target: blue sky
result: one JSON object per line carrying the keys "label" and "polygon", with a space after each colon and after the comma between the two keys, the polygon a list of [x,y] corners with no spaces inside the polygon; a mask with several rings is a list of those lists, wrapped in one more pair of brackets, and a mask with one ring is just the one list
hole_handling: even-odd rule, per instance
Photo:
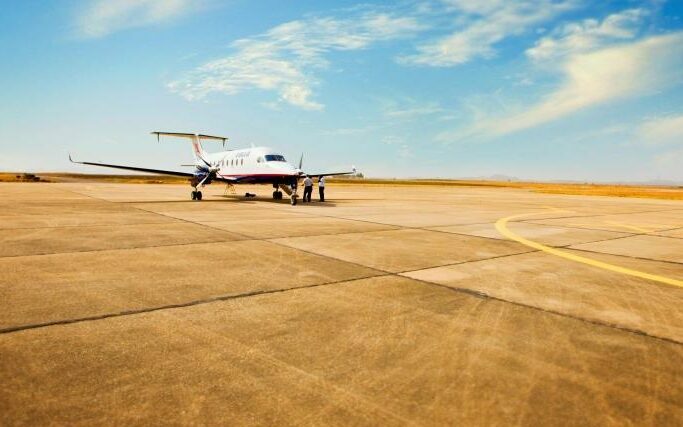
{"label": "blue sky", "polygon": [[518,0],[445,0],[384,2],[320,1],[116,0],[68,1],[4,1],[0,18],[0,90],[0,170],[97,171],[73,166],[66,159],[69,151],[78,158],[175,169],[192,157],[184,141],[157,141],[148,132],[156,130],[199,132],[229,136],[231,146],[269,145],[293,159],[305,152],[305,170],[326,171],[355,165],[368,176],[397,177],[472,177],[502,174],[526,179],[600,181],[643,181],[659,179],[683,181],[683,1]]}

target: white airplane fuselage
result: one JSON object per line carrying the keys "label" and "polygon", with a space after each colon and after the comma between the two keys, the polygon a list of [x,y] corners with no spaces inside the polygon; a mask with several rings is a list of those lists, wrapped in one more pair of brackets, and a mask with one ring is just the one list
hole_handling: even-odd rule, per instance
{"label": "white airplane fuselage", "polygon": [[[272,183],[289,184],[292,178],[299,177],[301,171],[286,161],[283,155],[268,147],[255,147],[251,148],[209,153],[204,153],[202,157],[216,170],[216,178],[236,179],[243,183]],[[201,172],[206,166],[200,159],[196,159],[197,172]]]}

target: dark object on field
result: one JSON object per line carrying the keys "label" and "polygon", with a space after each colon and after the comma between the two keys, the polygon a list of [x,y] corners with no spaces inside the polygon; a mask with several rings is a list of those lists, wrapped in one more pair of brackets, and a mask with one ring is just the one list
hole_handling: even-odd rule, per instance
{"label": "dark object on field", "polygon": [[245,197],[250,198],[256,197],[256,194],[248,193],[249,192],[245,193]]}
{"label": "dark object on field", "polygon": [[47,182],[34,174],[24,173],[24,174],[20,176],[18,175],[15,177],[19,180],[23,182]]}

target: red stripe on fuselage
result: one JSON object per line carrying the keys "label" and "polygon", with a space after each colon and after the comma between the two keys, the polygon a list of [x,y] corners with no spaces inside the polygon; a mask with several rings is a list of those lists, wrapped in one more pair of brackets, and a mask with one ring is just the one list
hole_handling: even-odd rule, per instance
{"label": "red stripe on fuselage", "polygon": [[294,177],[299,175],[293,174],[239,174],[232,175],[220,174],[219,172],[218,176],[223,177],[230,177],[253,178],[258,178],[265,177],[263,178],[272,177],[281,177],[279,178],[288,177]]}

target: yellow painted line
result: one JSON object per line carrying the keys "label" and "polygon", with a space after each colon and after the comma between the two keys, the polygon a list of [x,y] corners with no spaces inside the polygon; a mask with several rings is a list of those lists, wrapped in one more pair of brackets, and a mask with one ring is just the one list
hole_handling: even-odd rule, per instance
{"label": "yellow painted line", "polygon": [[509,221],[524,217],[543,214],[543,211],[538,213],[532,213],[515,215],[499,219],[495,225],[497,231],[502,235],[512,240],[533,248],[559,257],[611,271],[674,286],[683,287],[683,281],[627,268],[588,258],[551,247],[524,238],[510,231],[507,226]]}

